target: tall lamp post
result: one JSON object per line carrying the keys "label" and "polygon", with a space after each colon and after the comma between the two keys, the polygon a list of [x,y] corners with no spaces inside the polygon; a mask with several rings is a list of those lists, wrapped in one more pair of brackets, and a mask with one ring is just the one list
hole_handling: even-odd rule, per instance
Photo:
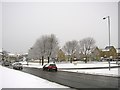
{"label": "tall lamp post", "polygon": [[103,20],[108,19],[108,27],[109,39],[109,71],[110,69],[110,16],[105,17],[102,19],[105,19]]}

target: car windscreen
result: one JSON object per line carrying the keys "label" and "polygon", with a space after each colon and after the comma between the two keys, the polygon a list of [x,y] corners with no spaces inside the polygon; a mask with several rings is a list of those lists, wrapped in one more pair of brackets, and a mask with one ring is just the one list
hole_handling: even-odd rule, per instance
{"label": "car windscreen", "polygon": [[50,66],[57,66],[54,64],[50,64]]}

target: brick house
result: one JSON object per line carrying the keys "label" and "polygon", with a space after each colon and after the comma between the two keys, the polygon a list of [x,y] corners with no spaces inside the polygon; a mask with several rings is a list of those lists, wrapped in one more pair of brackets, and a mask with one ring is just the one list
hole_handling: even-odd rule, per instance
{"label": "brick house", "polygon": [[102,50],[101,56],[105,58],[109,58],[109,57],[113,59],[115,59],[117,56],[117,50],[113,47],[115,46],[106,46],[104,50]]}

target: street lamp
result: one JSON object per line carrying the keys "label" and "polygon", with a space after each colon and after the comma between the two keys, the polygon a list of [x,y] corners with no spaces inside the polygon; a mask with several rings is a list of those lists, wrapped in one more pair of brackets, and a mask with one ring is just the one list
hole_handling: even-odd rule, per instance
{"label": "street lamp", "polygon": [[109,71],[110,69],[110,16],[106,16],[108,17],[104,17],[103,19],[108,19],[108,27],[109,39]]}

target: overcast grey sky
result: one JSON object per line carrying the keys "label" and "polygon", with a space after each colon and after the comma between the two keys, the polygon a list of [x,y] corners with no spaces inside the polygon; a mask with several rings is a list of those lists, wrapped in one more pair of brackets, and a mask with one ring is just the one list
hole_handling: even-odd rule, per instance
{"label": "overcast grey sky", "polygon": [[118,45],[118,3],[116,2],[3,2],[2,5],[2,45],[3,49],[13,53],[23,53],[28,51],[28,50],[35,42],[41,35],[50,34],[55,34],[59,41],[61,47],[62,46],[63,46],[66,41],[73,40],[80,40],[87,37],[93,37],[96,41],[96,45],[100,48],[104,48],[107,44],[108,46],[108,33],[107,20],[103,20],[102,18],[109,15],[111,19],[111,45],[114,45],[117,49]]}

